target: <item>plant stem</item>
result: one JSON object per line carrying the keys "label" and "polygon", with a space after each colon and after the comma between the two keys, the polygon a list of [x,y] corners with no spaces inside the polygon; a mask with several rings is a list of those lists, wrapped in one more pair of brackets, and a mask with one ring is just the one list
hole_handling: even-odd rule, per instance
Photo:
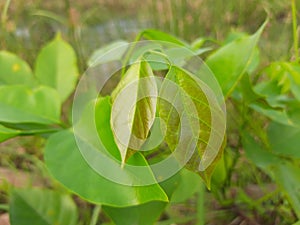
{"label": "plant stem", "polygon": [[291,0],[292,14],[293,31],[294,47],[295,57],[295,61],[298,62],[299,62],[299,53],[298,51],[299,47],[298,40],[297,23],[297,11],[296,4],[295,0]]}
{"label": "plant stem", "polygon": [[1,20],[2,28],[5,29],[5,26],[7,18],[7,14],[8,8],[10,4],[10,1],[12,0],[6,0],[2,14]]}
{"label": "plant stem", "polygon": [[96,205],[93,210],[93,212],[91,220],[90,225],[96,225],[98,220],[99,215],[101,210],[101,205]]}
{"label": "plant stem", "polygon": [[199,193],[198,191],[197,208],[197,225],[205,225],[205,206],[204,202],[205,196],[205,187],[203,183],[201,183]]}
{"label": "plant stem", "polygon": [[121,78],[122,77],[123,77],[125,73],[127,64],[129,62],[131,55],[132,54],[135,47],[138,41],[142,38],[143,34],[143,32],[140,32],[136,37],[133,43],[130,45],[128,50],[125,56],[124,55],[124,60],[122,64]]}

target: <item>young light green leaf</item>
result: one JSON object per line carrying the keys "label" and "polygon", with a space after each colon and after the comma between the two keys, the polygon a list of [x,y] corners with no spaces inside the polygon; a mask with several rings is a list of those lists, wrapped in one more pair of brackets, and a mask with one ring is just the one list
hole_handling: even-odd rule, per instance
{"label": "young light green leaf", "polygon": [[[204,180],[208,188],[210,188],[210,179],[217,162],[220,158],[222,154],[225,128],[225,116],[219,105],[215,101],[213,93],[209,91],[210,89],[196,77],[177,67],[173,66],[168,73],[165,80],[162,85],[160,96],[170,95],[174,97],[171,103],[164,100],[159,100],[159,112],[160,116],[165,122],[167,126],[165,141],[173,152],[178,147],[180,138],[186,142],[185,149],[193,142],[192,138],[196,140],[196,150],[188,161],[188,168],[194,170],[200,170],[200,175]],[[184,122],[181,121],[185,114],[188,121]],[[172,82],[178,87],[172,87]],[[185,133],[190,131],[190,136]],[[212,139],[214,139],[213,144]]]}
{"label": "young light green leaf", "polygon": [[292,121],[289,118],[282,102],[282,96],[277,94],[277,86],[272,83],[268,83],[257,86],[253,88],[249,78],[248,74],[245,74],[240,81],[239,90],[242,94],[243,99],[244,103],[248,104],[250,108],[271,119],[277,122],[288,125],[292,125]]}
{"label": "young light green leaf", "polygon": [[290,92],[291,92],[298,101],[300,101],[300,67],[297,63],[285,62],[274,62],[265,69],[265,73],[268,75],[271,80],[270,82],[275,82],[277,86],[280,91],[280,94],[286,94]]}
{"label": "young light green leaf", "polygon": [[255,53],[255,49],[258,41],[263,30],[266,25],[267,20],[259,29],[256,33],[250,36],[244,37],[237,39],[222,47],[214,53],[207,58],[206,62],[207,64],[214,74],[219,82],[222,88],[224,94],[226,98],[231,95],[232,92],[237,85],[244,74],[248,69],[251,63],[253,57]]}
{"label": "young light green leaf", "polygon": [[8,128],[2,125],[0,125],[0,143],[5,141],[6,140],[14,137],[20,134],[20,131],[18,130]]}
{"label": "young light green leaf", "polygon": [[102,64],[107,63],[112,61],[121,60],[128,47],[129,43],[125,41],[119,40],[121,41],[116,41],[109,44],[103,47],[98,49],[93,52],[91,57],[88,60],[88,66],[95,66],[99,64]]}
{"label": "young light green leaf", "polygon": [[58,124],[60,120],[60,112],[61,108],[59,96],[56,91],[51,88],[42,86],[32,89],[23,85],[12,85],[8,86],[0,86],[0,122],[13,123],[27,123],[50,124]]}
{"label": "young light green leaf", "polygon": [[133,64],[128,70],[112,94],[112,100],[111,125],[113,132],[114,138],[120,151],[123,165],[127,159],[135,150],[139,150],[147,138],[151,127],[155,119],[156,107],[156,100],[157,92],[156,81],[150,66],[146,61],[140,61]]}
{"label": "young light green leaf", "polygon": [[10,218],[11,225],[52,225],[56,224],[73,225],[77,224],[77,218],[78,218],[76,205],[70,197],[70,196],[60,194],[56,192],[48,190],[32,189],[19,189],[13,191],[11,197],[9,210]]}
{"label": "young light green leaf", "polygon": [[51,87],[57,90],[61,97],[62,101],[66,100],[69,96],[74,90],[77,80],[79,73],[77,67],[77,61],[75,52],[71,46],[66,42],[61,39],[60,35],[57,35],[54,40],[47,44],[40,52],[37,58],[35,66],[35,74],[39,82],[44,85]]}
{"label": "young light green leaf", "polygon": [[36,80],[35,80],[32,72],[31,69],[27,63],[20,58],[13,54],[9,52],[5,51],[0,51],[0,85],[7,85],[22,84],[30,86],[32,86],[36,84]]}

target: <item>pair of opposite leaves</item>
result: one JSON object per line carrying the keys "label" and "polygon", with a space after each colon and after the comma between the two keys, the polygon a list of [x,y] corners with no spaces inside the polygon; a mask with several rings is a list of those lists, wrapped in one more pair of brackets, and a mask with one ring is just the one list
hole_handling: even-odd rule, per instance
{"label": "pair of opposite leaves", "polygon": [[163,82],[159,82],[161,79],[154,76],[151,66],[145,61],[140,61],[133,64],[128,70],[112,94],[112,102],[111,125],[115,141],[119,149],[123,165],[130,156],[141,148],[149,136],[150,130],[154,123],[157,111],[159,116],[163,121],[165,125],[161,127],[164,129],[165,140],[171,150],[177,152],[182,164],[186,162],[188,168],[194,170],[199,171],[207,186],[210,187],[210,178],[215,167],[222,154],[225,125],[225,116],[209,87],[196,76],[187,72],[183,69],[176,66],[171,66]]}

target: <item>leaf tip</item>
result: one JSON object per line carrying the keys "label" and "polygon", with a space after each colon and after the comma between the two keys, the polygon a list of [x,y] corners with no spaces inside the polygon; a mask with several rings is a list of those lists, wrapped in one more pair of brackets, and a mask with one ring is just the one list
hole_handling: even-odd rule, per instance
{"label": "leaf tip", "polygon": [[62,35],[60,31],[59,30],[56,34],[55,39],[57,40],[61,40],[62,39]]}

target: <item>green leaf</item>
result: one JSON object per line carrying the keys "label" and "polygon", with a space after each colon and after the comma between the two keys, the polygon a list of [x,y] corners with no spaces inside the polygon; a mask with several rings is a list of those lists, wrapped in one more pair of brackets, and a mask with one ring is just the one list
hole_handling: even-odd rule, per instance
{"label": "green leaf", "polygon": [[225,39],[223,43],[223,45],[229,44],[230,43],[236,40],[247,36],[247,33],[243,32],[233,31],[234,32],[230,32]]}
{"label": "green leaf", "polygon": [[[108,216],[112,218],[116,225],[129,225],[136,224],[151,225],[155,223],[166,207],[169,204],[165,202],[152,201],[147,203],[135,206],[123,208],[117,207],[103,206],[103,210]],[[183,182],[187,180],[182,181],[181,177],[182,172],[176,174],[170,178],[158,184],[162,187],[169,198],[175,193],[178,188],[178,184]],[[198,187],[192,187],[193,190]],[[199,176],[198,179],[199,181]]]}
{"label": "green leaf", "polygon": [[119,150],[114,139],[113,133],[111,129],[110,122],[109,122],[111,118],[111,110],[112,106],[111,103],[111,99],[110,97],[107,97],[103,98],[99,98],[95,106],[95,123],[97,130],[98,136],[101,140],[105,148],[109,153],[111,155],[116,159],[121,162],[121,155]]}
{"label": "green leaf", "polygon": [[[124,168],[121,167],[121,157],[120,152],[114,140],[113,134],[110,126],[111,112],[111,106],[110,97],[101,98],[96,101],[92,101],[88,103],[82,114],[82,117],[74,127],[74,132],[77,137],[77,142],[85,159],[89,162],[89,165],[97,171],[100,171],[100,174],[116,182],[128,185],[145,185],[157,183],[151,170],[147,165],[148,165],[144,157],[140,153],[134,154],[128,159],[128,164],[124,165]],[[137,166],[143,166],[141,167],[135,167]]]}
{"label": "green leaf", "polygon": [[156,107],[156,98],[152,96],[157,96],[157,92],[156,81],[150,66],[147,62],[141,60],[140,62],[134,63],[128,70],[112,94],[112,108],[111,125],[116,143],[120,151],[123,165],[130,155],[132,155],[134,151],[139,150],[147,139],[150,129],[155,119]]}
{"label": "green leaf", "polygon": [[262,104],[252,103],[254,104],[250,104],[250,107],[256,111],[267,117],[276,122],[279,123],[286,125],[293,125],[293,123],[289,117],[288,116],[286,111],[282,109],[276,110],[270,107],[263,104]]}
{"label": "green leaf", "polygon": [[8,128],[4,126],[0,125],[0,143],[5,141],[6,140],[14,137],[19,135],[20,133],[20,131],[18,130]]}
{"label": "green leaf", "polygon": [[18,190],[14,190],[11,195],[9,212],[11,225],[29,225],[27,224],[36,225],[76,225],[78,216],[76,206],[72,199],[67,195],[63,195],[53,191],[36,189],[20,189]]}
{"label": "green leaf", "polygon": [[226,98],[231,95],[232,92],[239,82],[244,74],[248,69],[251,64],[253,57],[255,53],[256,46],[262,32],[267,22],[265,22],[256,33],[252,35],[239,38],[222,47],[214,53],[207,58],[206,62],[207,64],[214,74],[219,82]]}
{"label": "green leaf", "polygon": [[[147,186],[127,186],[116,183],[105,178],[98,174],[86,161],[78,148],[73,132],[67,131],[63,131],[52,135],[48,140],[45,149],[45,162],[52,175],[62,184],[76,194],[89,201],[95,203],[118,207],[126,207],[141,204],[152,201],[169,201],[166,195],[159,185],[155,184]],[[142,165],[146,165],[146,161],[139,154],[135,155],[129,159],[128,163],[138,164],[135,161]]]}
{"label": "green leaf", "polygon": [[66,42],[61,39],[58,34],[55,39],[46,45],[40,52],[37,58],[35,66],[35,74],[39,82],[44,85],[51,87],[57,90],[61,97],[62,101],[66,100],[69,96],[74,90],[77,80],[79,73],[77,67],[77,62],[76,55],[72,47]]}
{"label": "green leaf", "polygon": [[287,109],[286,109],[288,116],[292,122],[296,126],[300,127],[300,106],[299,101],[295,100],[288,102],[287,105]]}
{"label": "green leaf", "polygon": [[31,89],[28,87],[20,85],[13,85],[9,86],[0,86],[0,122],[15,123],[27,123],[50,124],[58,124],[60,120],[60,102],[59,97],[56,91],[51,88],[41,86]]}
{"label": "green leaf", "polygon": [[292,93],[296,99],[300,100],[300,67],[297,63],[289,62],[272,62],[264,71],[275,85],[279,91],[276,91],[282,94]]}
{"label": "green leaf", "polygon": [[242,141],[243,145],[246,155],[247,158],[252,161],[255,165],[259,167],[265,171],[270,171],[270,169],[273,165],[281,162],[281,159],[275,155],[271,152],[264,149],[261,145],[256,142],[254,138],[247,133],[244,133],[242,137]]}
{"label": "green leaf", "polygon": [[243,101],[247,104],[253,103],[254,102],[259,101],[265,103],[264,96],[260,95],[260,94],[255,92],[251,83],[250,78],[248,74],[245,74],[242,78],[240,82],[239,89],[239,90],[242,94],[243,98]]}
{"label": "green leaf", "polygon": [[[222,155],[224,134],[225,130],[225,117],[224,112],[220,109],[208,87],[196,77],[177,67],[173,66],[169,71],[162,85],[162,93],[160,96],[168,95],[169,96],[174,96],[171,103],[164,100],[159,100],[159,115],[165,122],[167,126],[166,135],[165,139],[170,149],[173,151],[178,147],[180,137],[184,140],[185,146],[188,149],[193,142],[194,138],[196,141],[196,150],[191,157],[187,165],[189,169],[200,171],[200,175],[204,180],[208,188],[210,188],[210,179],[216,164]],[[213,133],[215,138],[212,144],[210,137]],[[183,122],[181,120],[185,114],[187,121]],[[218,124],[219,130],[214,127],[212,121],[214,121],[214,125]],[[171,82],[173,82],[179,87],[172,87]],[[182,133],[181,129],[184,129],[185,125],[187,128]],[[202,164],[204,170],[200,168]],[[186,132],[190,132],[190,134],[186,134]],[[180,127],[183,123],[184,126]]]}
{"label": "green leaf", "polygon": [[167,33],[157,30],[152,29],[148,29],[143,31],[142,31],[140,35],[149,40],[153,40],[160,41],[169,42],[173,43],[177,45],[188,47],[189,45],[183,41]]}
{"label": "green leaf", "polygon": [[242,95],[244,103],[248,104],[249,107],[276,122],[288,125],[292,125],[293,121],[289,117],[285,108],[285,103],[286,99],[278,92],[277,86],[272,82],[263,82],[253,88],[249,77],[246,73],[242,78],[239,87],[239,91]]}
{"label": "green leaf", "polygon": [[[127,172],[127,167],[121,169],[120,154],[118,148],[115,143],[110,125],[111,108],[110,97],[106,97],[90,103],[84,111],[82,118],[74,127],[77,137],[77,144],[75,138],[74,133],[67,131],[63,131],[52,136],[47,142],[45,153],[45,158],[46,164],[53,176],[65,186],[84,198],[95,203],[119,207],[124,207],[141,204],[151,201],[168,201],[168,198],[159,185],[155,184],[142,187],[122,185],[116,182],[123,182],[120,180],[110,181],[107,177],[103,177],[93,169],[97,166],[101,166],[110,174],[118,178],[120,173],[127,173],[128,177],[130,172]],[[83,156],[79,149],[78,138],[86,144],[95,148],[94,155],[92,157],[94,164],[88,164],[86,160],[86,155]],[[139,152],[128,158],[128,165],[147,166],[145,158]],[[109,163],[102,153],[109,153],[109,155],[118,160],[117,168],[109,169],[104,164]],[[144,175],[153,179],[153,175],[149,167]],[[129,184],[134,184],[137,178],[130,177]],[[101,144],[96,142],[95,138],[100,138]],[[79,179],[72,179],[75,175]],[[96,130],[92,129],[96,125]],[[73,166],[76,161],[76,167]]]}
{"label": "green leaf", "polygon": [[123,56],[127,49],[129,44],[128,42],[120,40],[121,41],[116,41],[102,47],[94,51],[91,56],[88,60],[88,66],[95,66],[99,64],[102,64],[117,60],[121,61]]}
{"label": "green leaf", "polygon": [[231,149],[225,149],[223,156],[217,164],[214,172],[212,178],[212,192],[216,194],[219,190],[220,192],[220,188],[224,186],[230,175],[230,171],[234,168],[232,168],[234,165],[234,158],[236,157]]}
{"label": "green leaf", "polygon": [[275,175],[274,177],[280,188],[287,197],[294,210],[295,214],[296,214],[298,219],[300,219],[300,173],[299,162],[298,164],[287,161],[286,161],[282,163],[278,163],[274,165],[273,171]]}
{"label": "green leaf", "polygon": [[7,85],[22,84],[30,86],[32,86],[36,84],[36,80],[35,80],[33,75],[31,69],[27,63],[15,55],[9,52],[5,51],[0,51],[0,85]]}
{"label": "green leaf", "polygon": [[180,179],[178,187],[177,187],[172,196],[171,201],[173,203],[181,203],[187,200],[200,190],[202,184],[201,183],[201,179],[197,174],[186,169],[182,169],[184,170],[180,171]]}
{"label": "green leaf", "polygon": [[[284,158],[282,158],[270,151],[266,150],[255,141],[253,137],[248,134],[243,134],[243,144],[246,154],[246,156],[266,173],[270,175],[276,182],[283,193],[287,196],[288,200],[291,204],[296,214],[298,219],[300,219],[300,175],[299,162],[293,162]],[[289,146],[289,142],[285,142],[285,146]]]}
{"label": "green leaf", "polygon": [[281,63],[278,63],[279,70],[280,71],[272,75],[272,79],[277,79],[278,83],[279,84],[277,85],[282,87],[282,92],[284,93],[288,91],[290,91],[299,102],[300,100],[300,66],[296,63],[285,62]]}
{"label": "green leaf", "polygon": [[285,97],[286,96],[282,95],[280,88],[275,81],[264,81],[262,82],[261,82],[254,87],[254,92],[264,97],[269,105],[274,108],[284,108],[285,106],[283,103],[283,101]]}
{"label": "green leaf", "polygon": [[294,63],[292,64],[286,64],[287,68],[288,72],[289,70],[290,76],[289,76],[291,83],[291,91],[297,100],[300,101],[300,67],[298,63]]}
{"label": "green leaf", "polygon": [[300,136],[300,128],[296,127],[288,126],[272,122],[269,126],[268,129],[268,136],[270,143],[272,151],[280,155],[296,158],[300,158],[299,144]]}
{"label": "green leaf", "polygon": [[154,202],[156,201],[136,206],[128,207],[124,208],[120,208],[104,206],[103,207],[104,212],[113,220],[116,225],[132,225],[136,224],[137,225],[141,224],[146,225],[153,225],[159,218],[162,212],[166,206],[166,203],[162,202]]}

